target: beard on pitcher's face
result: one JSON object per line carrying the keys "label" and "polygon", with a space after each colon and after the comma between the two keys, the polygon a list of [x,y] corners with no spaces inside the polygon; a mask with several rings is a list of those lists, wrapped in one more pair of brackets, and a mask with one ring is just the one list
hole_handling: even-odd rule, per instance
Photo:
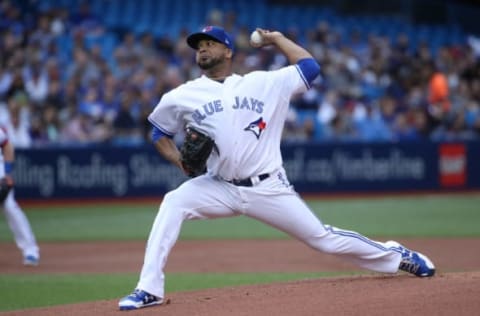
{"label": "beard on pitcher's face", "polygon": [[203,70],[207,70],[212,68],[223,63],[225,60],[224,56],[207,56],[203,55],[197,57],[197,65]]}

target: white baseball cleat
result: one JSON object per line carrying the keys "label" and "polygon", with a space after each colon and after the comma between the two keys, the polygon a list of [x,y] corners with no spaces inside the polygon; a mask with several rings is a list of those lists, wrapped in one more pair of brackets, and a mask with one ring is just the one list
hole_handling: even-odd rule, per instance
{"label": "white baseball cleat", "polygon": [[24,257],[23,264],[26,266],[38,266],[39,264],[39,258],[35,256],[31,255],[29,255]]}
{"label": "white baseball cleat", "polygon": [[135,289],[133,293],[123,298],[119,302],[119,310],[132,310],[157,305],[161,305],[163,302],[163,298],[159,298],[145,291],[139,289]]}
{"label": "white baseball cleat", "polygon": [[398,269],[415,275],[419,277],[432,277],[435,273],[435,267],[432,261],[426,256],[421,253],[410,250],[406,248],[398,243],[393,241],[389,241],[388,244],[392,245],[395,250],[401,252],[402,258]]}

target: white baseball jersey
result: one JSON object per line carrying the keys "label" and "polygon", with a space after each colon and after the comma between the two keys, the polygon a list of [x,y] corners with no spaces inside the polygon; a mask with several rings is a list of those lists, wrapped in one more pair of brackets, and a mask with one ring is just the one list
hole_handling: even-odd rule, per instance
{"label": "white baseball jersey", "polygon": [[214,151],[207,162],[209,173],[220,177],[225,180],[242,179],[264,173],[270,173],[281,167],[282,161],[280,150],[280,144],[284,122],[288,111],[289,101],[292,94],[306,91],[307,87],[300,70],[295,64],[275,71],[256,71],[243,76],[234,74],[230,76],[222,83],[215,81],[204,76],[184,84],[164,95],[149,117],[149,121],[163,132],[170,135],[174,135],[186,125],[191,125],[207,133],[214,139],[218,149],[218,153]]}

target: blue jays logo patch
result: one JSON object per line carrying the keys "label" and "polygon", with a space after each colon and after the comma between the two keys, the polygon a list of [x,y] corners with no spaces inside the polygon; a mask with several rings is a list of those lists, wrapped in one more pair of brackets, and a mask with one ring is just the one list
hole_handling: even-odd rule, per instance
{"label": "blue jays logo patch", "polygon": [[262,132],[266,127],[266,122],[262,120],[264,119],[261,117],[255,121],[251,122],[246,128],[244,128],[245,131],[249,131],[253,132],[255,136],[256,136],[258,140]]}

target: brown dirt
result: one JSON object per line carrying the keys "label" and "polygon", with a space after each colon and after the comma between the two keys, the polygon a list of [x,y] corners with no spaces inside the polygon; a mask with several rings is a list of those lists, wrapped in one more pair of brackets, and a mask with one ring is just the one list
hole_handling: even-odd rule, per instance
{"label": "brown dirt", "polygon": [[[361,276],[318,279],[262,285],[247,286],[174,293],[169,293],[170,304],[127,313],[137,315],[206,315],[210,316],[225,315],[313,315],[333,313],[344,315],[472,315],[480,311],[480,239],[470,238],[452,239],[405,239],[399,240],[409,247],[427,253],[437,266],[437,276],[427,279],[422,279],[403,274],[389,276],[367,272]],[[166,272],[300,272],[333,271],[354,271],[359,269],[333,256],[317,253],[294,240],[274,240],[268,241],[233,240],[229,241],[180,241],[175,247],[169,259]],[[11,243],[0,243],[0,274],[19,273],[104,273],[139,272],[143,260],[144,242],[77,242],[73,243],[44,243],[40,245],[42,252],[41,265],[35,268],[23,267],[17,249]],[[126,313],[117,311],[117,300],[99,301],[0,313],[0,315],[121,315]],[[126,294],[133,289],[124,289]]]}

